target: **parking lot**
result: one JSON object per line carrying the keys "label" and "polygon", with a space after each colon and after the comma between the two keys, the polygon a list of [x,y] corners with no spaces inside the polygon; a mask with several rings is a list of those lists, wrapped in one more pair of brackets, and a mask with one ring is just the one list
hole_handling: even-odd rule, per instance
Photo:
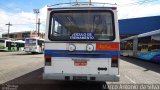
{"label": "parking lot", "polygon": [[80,89],[89,90],[91,89],[96,90],[103,89],[103,85],[106,84],[106,85],[113,84],[159,84],[160,82],[160,65],[158,64],[153,63],[135,59],[133,58],[125,57],[121,57],[120,64],[120,73],[121,77],[120,78],[120,82],[105,82],[107,83],[99,82],[79,82],[75,81],[71,82],[65,81],[43,80],[42,77],[44,61],[43,60],[43,54],[28,54],[24,52],[0,52],[0,84],[4,84],[23,85],[31,85],[32,87],[36,85],[41,87],[42,90],[46,90],[48,87],[48,89],[53,88],[57,90],[65,89],[69,90],[73,90],[77,89],[82,90]]}

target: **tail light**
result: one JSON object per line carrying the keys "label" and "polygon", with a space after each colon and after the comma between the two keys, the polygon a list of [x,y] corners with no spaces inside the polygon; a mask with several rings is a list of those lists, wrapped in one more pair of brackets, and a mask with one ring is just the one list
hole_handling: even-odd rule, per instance
{"label": "tail light", "polygon": [[52,8],[48,8],[48,11],[52,11],[54,9]]}
{"label": "tail light", "polygon": [[116,7],[112,7],[112,10],[116,10],[118,8]]}
{"label": "tail light", "polygon": [[112,56],[111,63],[111,67],[118,67],[118,56]]}
{"label": "tail light", "polygon": [[46,55],[44,56],[45,58],[45,66],[51,66],[51,55]]}

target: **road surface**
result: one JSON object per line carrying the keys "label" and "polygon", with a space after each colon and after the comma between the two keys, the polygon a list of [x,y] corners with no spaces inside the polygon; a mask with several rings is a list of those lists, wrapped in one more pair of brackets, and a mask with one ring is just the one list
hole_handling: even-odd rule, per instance
{"label": "road surface", "polygon": [[[105,82],[107,83],[101,82],[82,82],[72,81],[74,82],[66,81],[44,80],[42,79],[43,67],[44,63],[43,54],[28,54],[24,52],[0,52],[0,83],[3,90],[6,90],[4,89],[9,87],[14,88],[18,88],[18,90],[22,90],[20,89],[27,90],[31,90],[34,88],[36,88],[36,90],[48,90],[52,89],[57,90],[102,90],[107,89],[103,87],[105,86],[109,87],[107,86],[114,84],[159,84],[160,82],[160,65],[158,64],[153,63],[135,59],[133,58],[125,57],[121,57],[120,64],[120,76],[121,74],[120,82]],[[7,85],[14,85],[12,86],[5,86]]]}

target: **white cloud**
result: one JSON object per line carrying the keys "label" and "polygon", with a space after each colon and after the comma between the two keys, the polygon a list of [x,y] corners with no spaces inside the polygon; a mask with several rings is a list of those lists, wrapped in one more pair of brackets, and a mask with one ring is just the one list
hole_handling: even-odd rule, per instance
{"label": "white cloud", "polygon": [[146,4],[142,5],[134,5],[122,7],[119,7],[118,12],[119,19],[134,18],[143,17],[152,16],[156,16],[160,15],[160,11],[158,10],[160,7],[160,5],[156,4],[158,5],[149,4]]}
{"label": "white cloud", "polygon": [[29,28],[32,26],[30,25],[28,26],[27,24],[33,23],[33,18],[34,20],[33,16],[34,18],[34,14],[25,12],[15,13],[10,13],[3,10],[0,10],[0,15],[1,19],[0,22],[0,26],[1,32],[7,32],[8,28],[5,24],[7,24],[9,21],[12,25],[13,24],[10,28],[11,33],[12,32],[21,31],[27,31],[32,29],[33,31],[33,28]]}
{"label": "white cloud", "polygon": [[[132,7],[130,11],[128,9],[128,17],[126,18],[131,18],[135,17],[133,18],[140,17],[151,16],[160,15],[160,10],[159,12],[160,5],[153,5],[149,4],[147,5],[143,5],[139,6],[137,5],[133,7]],[[135,8],[136,7],[138,8]]]}
{"label": "white cloud", "polygon": [[45,6],[44,7],[40,9],[40,15],[39,16],[41,20],[41,30],[44,31],[45,29],[46,20],[47,12],[47,5]]}
{"label": "white cloud", "polygon": [[[118,9],[118,18],[121,19],[131,18],[140,17],[151,16],[160,15],[160,9],[159,11],[160,5],[158,4],[154,4],[154,5],[150,3],[144,5],[144,4],[140,5],[136,5],[132,4],[139,1],[137,0],[92,0],[92,2],[96,2],[111,3],[117,3]],[[6,33],[7,31],[7,26],[4,24],[8,24],[6,23],[10,22],[14,25],[12,26],[11,27],[11,32],[26,31],[31,30],[35,30],[35,25],[36,19],[35,21],[36,15],[32,12],[22,12],[24,11],[17,13],[10,12],[0,9],[0,18],[1,16],[0,25],[0,33]],[[45,29],[46,18],[47,10],[47,6],[44,6],[44,7],[40,9],[40,13],[39,16],[41,19],[41,31],[44,31]]]}
{"label": "white cloud", "polygon": [[[8,31],[8,27],[4,24],[7,24],[9,21],[12,25],[13,24],[10,28],[10,32],[26,31],[29,31],[33,30],[31,31],[35,30],[36,26],[35,27],[36,19],[36,15],[32,12],[22,12],[24,11],[17,13],[7,12],[7,11],[0,9],[0,18],[1,16],[0,25],[0,33],[7,33]],[[40,28],[43,33],[45,28],[44,25],[45,27],[44,23],[45,25],[46,15],[47,13],[46,12],[47,8],[46,10],[47,7],[46,6],[42,8],[41,7],[39,17],[41,20],[41,28]]]}
{"label": "white cloud", "polygon": [[129,3],[133,3],[137,1],[138,0],[92,0],[92,2],[96,2],[109,3],[120,5],[124,5]]}
{"label": "white cloud", "polygon": [[[111,3],[115,3],[117,4],[118,12],[118,18],[120,19],[133,18],[140,17],[153,16],[160,15],[160,11],[158,9],[160,8],[160,4],[159,6],[160,3],[154,4],[152,2],[154,1],[152,0],[149,1],[151,2],[147,1],[149,2],[145,1],[141,0],[142,1],[138,0],[92,0],[92,2],[101,2],[105,3],[103,2],[108,3],[108,2]],[[144,4],[139,4],[136,2],[148,2]]]}

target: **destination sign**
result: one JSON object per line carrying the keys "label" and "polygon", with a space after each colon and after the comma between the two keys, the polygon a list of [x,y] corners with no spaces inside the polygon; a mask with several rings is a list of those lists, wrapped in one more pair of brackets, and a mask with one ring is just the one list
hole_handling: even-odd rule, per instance
{"label": "destination sign", "polygon": [[86,40],[93,40],[94,38],[94,33],[86,32],[82,33],[73,33],[70,37],[70,39],[75,39],[84,40],[88,39]]}

